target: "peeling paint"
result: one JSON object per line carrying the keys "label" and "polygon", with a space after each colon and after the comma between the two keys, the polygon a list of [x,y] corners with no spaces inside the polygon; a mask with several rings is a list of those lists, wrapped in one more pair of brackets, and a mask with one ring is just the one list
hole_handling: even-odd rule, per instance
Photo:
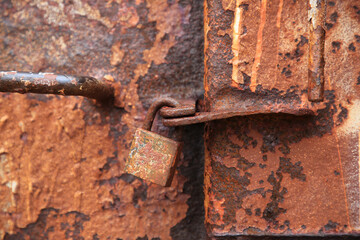
{"label": "peeling paint", "polygon": [[[203,60],[202,41],[202,3],[197,1],[102,1],[56,1],[0,1],[1,14],[0,29],[0,62],[3,70],[17,70],[39,72],[52,72],[76,75],[86,75],[110,81],[116,89],[116,107],[99,104],[85,98],[30,94],[24,95],[2,93],[0,100],[1,113],[0,122],[0,152],[8,153],[12,160],[11,180],[0,186],[0,192],[5,188],[6,195],[0,194],[0,206],[9,206],[12,190],[16,190],[15,201],[16,207],[10,207],[7,212],[0,211],[0,238],[11,239],[32,237],[38,239],[136,239],[141,237],[168,239],[197,239],[200,234],[204,235],[201,180],[197,180],[197,186],[191,186],[189,179],[202,178],[196,166],[201,165],[201,148],[201,134],[190,129],[183,136],[193,142],[192,149],[183,152],[171,187],[165,189],[155,185],[146,183],[124,172],[125,160],[128,155],[134,130],[142,124],[148,105],[160,94],[177,94],[181,90],[185,96],[194,96],[196,91],[202,93],[202,72]],[[154,67],[158,69],[156,74],[170,70],[172,74],[188,76],[185,84],[179,79],[164,76],[152,77]],[[170,136],[180,138],[180,134],[175,134],[173,129],[165,129]],[[141,86],[147,88],[146,98],[139,94]],[[151,92],[149,85],[156,85],[157,93]],[[193,233],[193,222],[197,222],[197,234]],[[190,59],[184,61],[183,56]],[[164,85],[166,81],[172,84]]]}
{"label": "peeling paint", "polygon": [[[235,19],[240,19],[236,1],[224,0],[220,1],[208,0],[205,6],[205,103],[208,111],[250,110],[277,109],[283,107],[290,109],[306,106],[314,110],[315,116],[298,117],[279,114],[246,116],[208,123],[205,128],[205,220],[208,231],[215,239],[225,236],[238,237],[245,235],[297,235],[358,234],[360,223],[359,143],[358,104],[359,89],[357,83],[359,72],[357,46],[349,47],[356,39],[354,32],[360,32],[360,24],[354,22],[355,16],[350,14],[356,1],[329,1],[325,21],[330,24],[325,39],[325,65],[324,70],[326,82],[323,103],[311,103],[308,99],[308,83],[307,79],[310,43],[307,1],[256,1],[246,1],[247,6],[241,17],[241,24],[247,33],[241,37],[239,55],[233,51],[234,41],[239,29],[234,28]],[[238,82],[234,82],[234,57],[238,58]],[[350,25],[354,30],[348,31]]]}

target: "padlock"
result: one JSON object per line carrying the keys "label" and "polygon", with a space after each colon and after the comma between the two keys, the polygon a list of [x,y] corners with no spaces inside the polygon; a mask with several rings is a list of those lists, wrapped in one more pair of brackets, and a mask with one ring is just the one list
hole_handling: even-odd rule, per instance
{"label": "padlock", "polygon": [[180,104],[175,100],[170,98],[163,98],[154,102],[149,109],[144,123],[143,127],[136,130],[132,143],[129,156],[125,167],[125,171],[142,179],[147,180],[162,186],[170,186],[174,173],[181,145],[180,143],[151,131],[151,127],[156,114],[159,109],[164,106],[175,107]]}

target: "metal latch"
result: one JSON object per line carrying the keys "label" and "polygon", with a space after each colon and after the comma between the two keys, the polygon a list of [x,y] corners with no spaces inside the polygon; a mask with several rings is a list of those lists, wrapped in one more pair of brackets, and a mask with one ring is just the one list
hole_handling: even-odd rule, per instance
{"label": "metal latch", "polygon": [[[125,171],[138,177],[146,179],[163,186],[169,186],[173,176],[177,158],[180,151],[180,143],[151,132],[151,128],[154,117],[159,110],[164,125],[170,127],[181,126],[195,124],[239,116],[244,116],[260,114],[282,113],[296,115],[310,115],[315,114],[313,110],[306,108],[272,108],[271,106],[259,110],[253,109],[245,111],[241,110],[230,110],[211,112],[204,109],[201,99],[195,100],[176,100],[172,98],[158,98],[150,107],[146,118],[143,127],[137,129],[135,133]],[[12,71],[0,72],[0,92],[33,93],[65,95],[77,95],[95,99],[101,102],[114,101],[114,88],[108,83],[92,77],[82,76],[61,75],[50,73],[28,73]]]}
{"label": "metal latch", "polygon": [[245,116],[259,114],[282,113],[296,115],[310,115],[314,114],[313,110],[305,108],[294,109],[280,108],[263,110],[259,111],[254,110],[250,111],[234,111],[206,112],[201,109],[195,100],[189,100],[181,102],[171,98],[159,98],[150,107],[143,127],[136,130],[125,169],[126,172],[158,184],[164,186],[170,186],[176,165],[176,161],[179,153],[179,143],[151,132],[151,125],[157,111],[160,109],[160,114],[163,118],[163,124],[166,126],[181,126],[194,124],[239,116]]}
{"label": "metal latch", "polygon": [[173,99],[168,98],[158,100],[153,103],[148,111],[145,121],[142,128],[138,128],[135,132],[130,151],[129,157],[126,163],[125,170],[126,172],[160,185],[165,186],[170,186],[175,170],[176,164],[180,150],[180,143],[150,131],[151,129],[152,123],[158,110],[164,106],[176,107],[179,103]]}

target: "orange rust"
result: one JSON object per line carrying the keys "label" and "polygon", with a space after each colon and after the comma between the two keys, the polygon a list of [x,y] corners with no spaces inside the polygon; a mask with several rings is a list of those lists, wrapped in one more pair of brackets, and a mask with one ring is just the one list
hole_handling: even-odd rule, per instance
{"label": "orange rust", "polygon": [[252,69],[251,79],[250,90],[255,91],[257,83],[257,76],[259,65],[261,60],[262,50],[263,36],[263,32],[266,21],[266,16],[267,0],[261,0],[260,9],[260,23],[257,35],[257,39],[256,48],[255,58]]}
{"label": "orange rust", "polygon": [[234,56],[232,60],[233,69],[232,74],[232,80],[237,84],[242,84],[245,82],[242,80],[242,76],[238,73],[240,73],[239,68],[239,62],[240,58],[239,54],[241,45],[240,41],[242,28],[243,14],[244,11],[242,6],[240,5],[244,2],[240,0],[236,0],[236,6],[234,15],[233,26],[232,48],[233,54]]}
{"label": "orange rust", "polygon": [[[194,143],[182,153],[181,161],[170,188],[164,188],[154,184],[149,184],[124,172],[125,160],[128,156],[133,133],[142,125],[148,105],[163,92],[175,97],[180,93],[186,98],[199,96],[202,89],[202,5],[201,1],[181,2],[176,0],[161,7],[158,2],[141,0],[131,1],[92,1],[88,0],[60,1],[0,1],[0,61],[2,70],[17,70],[39,72],[52,72],[93,76],[98,79],[111,74],[116,92],[117,107],[99,104],[85,98],[30,94],[26,95],[2,93],[0,100],[1,109],[0,128],[2,133],[0,151],[6,151],[13,167],[6,181],[0,176],[0,207],[11,205],[8,210],[0,209],[0,239],[6,238],[63,239],[69,238],[84,239],[171,239],[178,236],[181,240],[204,234],[201,193],[201,175],[196,171],[202,164],[201,152],[196,153],[192,149],[201,149],[201,127],[195,127],[184,136]],[[157,55],[148,55],[145,62],[144,52],[155,46]],[[31,171],[27,177],[27,161],[31,162]],[[133,71],[138,68],[143,69],[140,76]],[[189,188],[189,180],[199,183]],[[111,51],[114,44],[119,55]],[[29,195],[29,216],[26,201]],[[157,86],[143,90],[142,86]],[[161,74],[156,80],[153,74]],[[14,186],[14,192],[7,185]],[[16,201],[10,202],[12,195]],[[125,53],[121,60],[121,51]]]}
{"label": "orange rust", "polygon": [[342,181],[342,183],[344,191],[344,197],[346,205],[346,215],[348,220],[348,224],[351,228],[350,219],[349,210],[347,197],[346,195],[346,191],[344,179],[343,166],[341,159],[341,155],[340,151],[339,142],[337,135],[335,133],[335,136],[337,148],[339,163],[340,170],[340,174]]}
{"label": "orange rust", "polygon": [[[277,53],[279,50],[280,38],[281,30],[280,32],[281,23],[281,19],[283,8],[283,0],[280,0],[279,3],[279,5],[277,13],[276,27],[279,28],[279,32],[277,42]],[[274,88],[277,82],[279,75],[277,71],[276,77],[273,81],[271,88]],[[276,67],[278,66],[279,60],[279,54],[276,54]]]}
{"label": "orange rust", "polygon": [[[360,215],[359,204],[360,200],[359,179],[359,118],[355,117],[359,108],[359,53],[357,45],[359,37],[354,36],[346,30],[349,26],[353,26],[355,32],[360,31],[360,24],[353,24],[358,17],[353,9],[360,8],[354,1],[332,1],[328,6],[325,28],[327,32],[324,47],[325,59],[324,74],[332,84],[331,88],[324,89],[324,102],[309,102],[308,91],[309,44],[311,44],[308,17],[308,1],[274,1],[266,6],[266,21],[260,39],[259,29],[264,12],[261,1],[248,1],[242,24],[247,30],[247,35],[241,38],[242,50],[239,61],[244,63],[240,70],[245,84],[233,84],[232,70],[228,64],[229,59],[233,58],[232,44],[227,35],[218,34],[221,29],[224,33],[231,25],[235,11],[235,2],[210,0],[206,11],[207,41],[205,48],[205,101],[211,112],[232,111],[267,110],[274,111],[283,108],[298,110],[300,106],[314,110],[314,116],[306,117],[278,114],[245,116],[207,123],[205,135],[206,156],[205,163],[206,225],[209,232],[215,239],[220,239],[224,236],[262,235],[281,235],[286,236],[307,235],[328,235],[359,234]],[[262,43],[261,59],[257,73],[255,86],[253,75],[257,60],[254,57],[260,48],[258,42]]]}
{"label": "orange rust", "polygon": [[309,55],[308,78],[308,85],[309,83],[308,92],[309,100],[315,102],[319,101],[323,101],[324,96],[324,76],[325,58],[324,53],[325,49],[325,18],[326,14],[325,10],[326,6],[326,0],[316,1],[310,0],[309,21]]}
{"label": "orange rust", "polygon": [[173,176],[180,150],[180,144],[172,140],[155,133],[140,128],[135,131],[133,142],[130,149],[129,157],[126,163],[125,170],[128,173],[162,186],[170,186]]}
{"label": "orange rust", "polygon": [[285,0],[280,0],[279,2],[279,6],[277,16],[277,17],[276,25],[279,29],[281,25],[281,18],[283,7],[283,1]]}

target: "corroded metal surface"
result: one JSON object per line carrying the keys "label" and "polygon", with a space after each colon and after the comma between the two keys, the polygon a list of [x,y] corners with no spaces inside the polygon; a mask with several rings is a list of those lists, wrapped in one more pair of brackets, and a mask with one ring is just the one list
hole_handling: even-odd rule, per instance
{"label": "corroded metal surface", "polygon": [[[107,1],[85,0],[59,1],[0,1],[0,70],[10,70],[40,72],[53,72],[91,76],[97,79],[110,81],[114,87],[116,108],[105,105],[99,105],[83,97],[1,93],[0,101],[0,239],[112,239],[202,239],[204,234],[203,222],[202,171],[202,126],[187,127],[181,136],[187,143],[181,155],[171,187],[165,189],[155,184],[147,183],[124,172],[125,161],[129,153],[132,137],[137,128],[142,126],[146,112],[153,99],[163,96],[182,98],[196,98],[203,93],[203,68],[202,1],[147,1],[143,0]],[[156,122],[153,130],[176,139],[182,138],[177,130],[166,128]]]}
{"label": "corroded metal surface", "polygon": [[325,78],[324,101],[315,103],[308,100],[308,70],[309,42],[308,1],[262,0],[258,1],[206,0],[205,7],[205,109],[210,112],[237,110],[262,111],[266,109],[284,107],[288,109],[308,108],[314,110],[315,116],[296,116],[277,114],[245,116],[207,123],[205,130],[205,210],[206,226],[212,237],[251,235],[297,235],[360,234],[359,147],[360,77],[359,51],[360,43],[359,1],[328,1],[325,23],[326,33],[324,55],[325,64],[324,73]]}
{"label": "corroded metal surface", "polygon": [[181,117],[175,118],[163,119],[164,126],[180,126],[189,125],[207,122],[224,119],[236,117],[240,116],[244,116],[264,114],[270,114],[279,113],[295,115],[299,116],[306,115],[314,115],[314,112],[310,109],[283,109],[280,108],[276,109],[271,109],[259,111],[237,111],[235,110],[211,112],[198,112],[192,116]]}
{"label": "corroded metal surface", "polygon": [[160,99],[156,99],[151,105],[145,118],[142,128],[146,130],[151,131],[151,130],[153,123],[153,122],[158,111],[163,107],[172,107],[174,108],[179,106],[180,104],[178,101],[172,98],[158,98]]}
{"label": "corroded metal surface", "polygon": [[[143,128],[149,130],[151,126],[151,120],[154,116],[157,109],[164,105],[171,105],[174,107],[169,107],[165,106],[160,109],[160,114],[163,118],[162,122],[166,126],[172,127],[175,126],[180,126],[196,124],[217,120],[230,118],[239,116],[243,116],[263,114],[272,114],[276,113],[289,114],[298,116],[307,115],[314,115],[314,110],[307,108],[288,108],[288,105],[283,106],[279,104],[277,105],[264,107],[260,110],[253,110],[249,107],[248,109],[242,110],[231,109],[231,105],[228,110],[224,110],[209,112],[203,111],[205,110],[201,103],[204,99],[192,100],[185,100],[179,101],[169,98],[165,99],[158,99],[149,109],[149,113],[146,118]],[[156,107],[156,102],[158,102],[158,106]]]}
{"label": "corroded metal surface", "polygon": [[167,187],[171,184],[180,150],[180,143],[152,132],[139,128],[135,133],[131,147],[129,157],[126,163],[125,170],[128,173],[148,181]]}
{"label": "corroded metal surface", "polygon": [[310,0],[309,3],[309,35],[309,55],[308,84],[309,84],[308,91],[308,96],[310,101],[323,101],[324,97],[324,85],[325,83],[324,72],[325,58],[324,60],[325,36],[325,28],[326,6],[326,0],[322,0],[318,1],[314,0]]}
{"label": "corroded metal surface", "polygon": [[92,77],[82,76],[78,76],[62,75],[50,73],[27,73],[11,71],[6,72],[0,71],[0,92],[32,93],[52,94],[63,95],[76,95],[83,96],[103,101],[109,100],[114,98],[114,90],[111,85]]}
{"label": "corroded metal surface", "polygon": [[160,109],[160,115],[165,118],[170,118],[181,117],[185,116],[194,115],[196,112],[196,101],[194,100],[181,100],[179,106],[173,107],[164,107]]}

